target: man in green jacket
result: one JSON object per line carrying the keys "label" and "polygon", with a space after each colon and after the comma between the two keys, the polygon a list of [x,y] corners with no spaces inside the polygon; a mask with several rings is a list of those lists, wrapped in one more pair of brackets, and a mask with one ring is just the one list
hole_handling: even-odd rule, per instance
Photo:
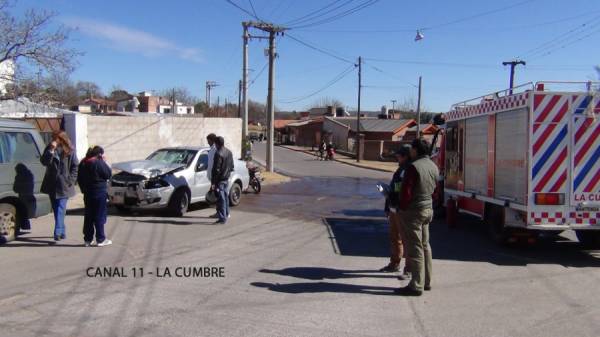
{"label": "man in green jacket", "polygon": [[432,258],[429,240],[429,225],[433,217],[432,196],[435,189],[439,171],[436,165],[429,157],[429,143],[423,139],[415,139],[411,145],[411,156],[413,160],[407,169],[402,186],[399,207],[402,211],[403,222],[405,227],[410,272],[412,276],[410,283],[405,287],[394,290],[396,294],[408,296],[420,296],[424,290],[431,290]]}

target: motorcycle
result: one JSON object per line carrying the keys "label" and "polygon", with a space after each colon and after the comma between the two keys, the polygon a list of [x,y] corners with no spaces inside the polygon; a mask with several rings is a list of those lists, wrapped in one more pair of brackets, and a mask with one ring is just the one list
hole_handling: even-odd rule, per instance
{"label": "motorcycle", "polygon": [[261,176],[260,172],[260,168],[256,166],[250,166],[252,167],[248,167],[249,175],[250,177],[249,186],[253,189],[256,194],[260,193],[261,189],[261,182],[263,179]]}
{"label": "motorcycle", "polygon": [[334,157],[335,151],[333,147],[332,147],[328,149],[327,152],[326,160],[334,160]]}

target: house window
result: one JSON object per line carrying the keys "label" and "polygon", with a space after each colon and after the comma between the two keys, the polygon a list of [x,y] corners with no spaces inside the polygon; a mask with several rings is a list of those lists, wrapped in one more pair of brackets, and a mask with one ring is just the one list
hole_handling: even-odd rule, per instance
{"label": "house window", "polygon": [[191,114],[191,108],[187,108],[187,114]]}

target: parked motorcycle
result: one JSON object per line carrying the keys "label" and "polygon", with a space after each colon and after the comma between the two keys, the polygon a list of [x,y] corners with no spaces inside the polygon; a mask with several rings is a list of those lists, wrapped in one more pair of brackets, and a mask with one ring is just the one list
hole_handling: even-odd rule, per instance
{"label": "parked motorcycle", "polygon": [[260,168],[256,166],[252,166],[248,167],[249,177],[250,175],[249,185],[254,191],[256,194],[260,193],[261,189],[261,182],[263,179],[261,176],[260,172]]}
{"label": "parked motorcycle", "polygon": [[332,147],[327,150],[327,154],[326,159],[329,160],[334,160],[335,151],[333,147]]}

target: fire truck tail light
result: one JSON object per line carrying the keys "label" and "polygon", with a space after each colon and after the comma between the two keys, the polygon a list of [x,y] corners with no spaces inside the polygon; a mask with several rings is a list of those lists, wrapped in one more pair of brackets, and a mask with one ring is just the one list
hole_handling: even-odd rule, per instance
{"label": "fire truck tail light", "polygon": [[562,193],[536,193],[535,196],[535,204],[538,205],[564,205],[565,199],[565,195]]}

